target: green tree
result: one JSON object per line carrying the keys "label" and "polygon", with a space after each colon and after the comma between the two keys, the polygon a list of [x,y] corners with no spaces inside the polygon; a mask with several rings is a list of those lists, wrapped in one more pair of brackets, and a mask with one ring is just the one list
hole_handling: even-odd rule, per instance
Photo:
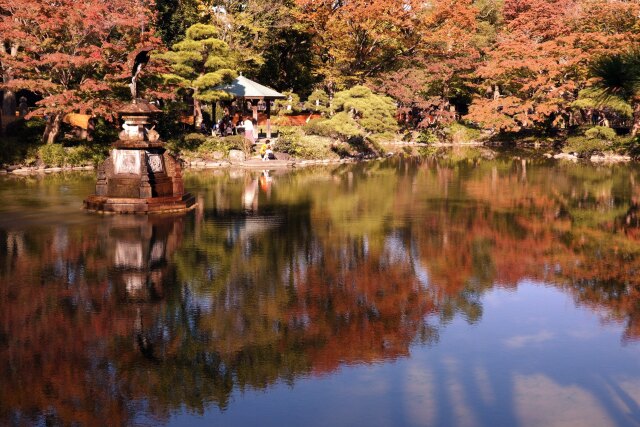
{"label": "green tree", "polygon": [[238,70],[247,76],[282,91],[289,90],[307,97],[317,79],[313,75],[312,35],[299,19],[297,7],[294,0],[274,0],[267,2],[260,0],[216,0],[216,7],[201,8],[202,13],[208,14],[211,24],[218,27],[221,37],[238,56]]}
{"label": "green tree", "polygon": [[198,129],[203,121],[202,102],[212,103],[230,98],[230,94],[216,89],[220,84],[229,82],[236,77],[235,60],[227,44],[218,38],[218,30],[214,25],[196,24],[187,29],[185,39],[173,45],[172,50],[158,56],[170,63],[172,72],[164,75],[166,82],[175,85],[179,88],[188,90],[194,98],[194,124]]}
{"label": "green tree", "polygon": [[301,112],[300,111],[300,96],[293,92],[290,91],[286,91],[282,93],[285,97],[284,99],[277,100],[275,104],[277,110],[279,115],[287,115]]}
{"label": "green tree", "polygon": [[396,105],[392,98],[374,93],[367,86],[354,86],[353,88],[336,93],[332,101],[330,109],[333,116],[328,119],[311,122],[307,128],[307,132],[336,138],[355,146],[360,151],[370,151],[377,152],[381,151],[377,143],[394,138],[398,128],[397,121],[395,117]]}
{"label": "green tree", "polygon": [[184,38],[186,31],[190,26],[200,22],[204,18],[200,12],[199,7],[201,2],[197,0],[156,0],[156,5],[158,21],[157,26],[162,39],[167,46],[171,46]]}
{"label": "green tree", "polygon": [[614,105],[621,106],[628,105],[628,111],[632,112],[633,122],[631,133],[634,137],[640,129],[640,49],[636,49],[624,53],[601,57],[592,64],[590,68],[591,73],[596,79],[592,88],[588,90],[589,97],[595,101],[597,106],[609,106]]}
{"label": "green tree", "polygon": [[305,109],[311,111],[318,112],[324,114],[328,112],[330,101],[329,97],[325,91],[321,89],[315,89],[312,93],[304,105]]}

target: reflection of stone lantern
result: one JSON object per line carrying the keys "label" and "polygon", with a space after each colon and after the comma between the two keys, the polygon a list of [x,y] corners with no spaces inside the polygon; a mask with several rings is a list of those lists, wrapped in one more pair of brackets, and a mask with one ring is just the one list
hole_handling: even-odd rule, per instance
{"label": "reflection of stone lantern", "polygon": [[110,259],[113,270],[110,275],[114,280],[121,298],[131,301],[150,301],[161,297],[164,293],[164,282],[171,279],[172,271],[170,259],[181,243],[184,226],[184,221],[182,217],[152,216],[154,217],[129,217],[129,219],[120,219],[108,225]]}
{"label": "reflection of stone lantern", "polygon": [[138,99],[124,106],[119,112],[124,122],[119,140],[113,145],[110,155],[98,168],[98,178],[95,195],[89,196],[84,202],[85,208],[92,211],[119,213],[145,213],[186,211],[194,206],[195,200],[190,194],[184,192],[181,166],[178,160],[167,151],[159,139],[159,135],[151,125],[151,116],[160,113],[159,109],[145,100]]}

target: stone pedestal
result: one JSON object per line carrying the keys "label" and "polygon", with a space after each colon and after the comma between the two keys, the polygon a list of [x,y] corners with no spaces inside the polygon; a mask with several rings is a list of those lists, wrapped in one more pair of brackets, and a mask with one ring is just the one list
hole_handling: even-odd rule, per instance
{"label": "stone pedestal", "polygon": [[149,125],[151,115],[161,112],[156,107],[143,100],[138,100],[124,107],[120,113],[124,120],[123,130],[120,134],[120,140],[114,143],[110,155],[98,168],[96,190],[96,194],[88,197],[83,203],[86,210],[107,213],[147,213],[187,211],[195,206],[195,198],[184,190],[181,167],[177,159],[166,150],[163,143],[158,140],[158,134]]}

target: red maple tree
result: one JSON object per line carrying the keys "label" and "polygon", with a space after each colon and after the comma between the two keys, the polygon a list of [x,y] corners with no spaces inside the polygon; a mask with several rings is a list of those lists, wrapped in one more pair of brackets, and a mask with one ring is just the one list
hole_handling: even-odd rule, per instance
{"label": "red maple tree", "polygon": [[0,38],[9,49],[0,49],[0,61],[3,72],[2,89],[13,91],[24,89],[34,92],[42,97],[30,115],[44,115],[48,122],[44,137],[46,142],[52,143],[58,134],[61,121],[66,113],[77,112],[108,117],[113,116],[115,102],[130,95],[126,86],[131,77],[131,53],[144,46],[153,47],[159,44],[152,31],[155,17],[153,0],[124,0],[116,2],[108,2],[97,0],[85,0],[81,2],[70,0],[0,0]]}
{"label": "red maple tree", "polygon": [[503,11],[505,24],[486,60],[477,70],[476,75],[482,79],[485,90],[472,104],[467,119],[498,131],[518,131],[524,128],[545,127],[564,127],[569,121],[569,108],[579,92],[588,82],[588,67],[595,59],[604,54],[616,52],[638,41],[637,17],[640,12],[640,5],[635,2],[614,2],[606,0],[506,0]]}

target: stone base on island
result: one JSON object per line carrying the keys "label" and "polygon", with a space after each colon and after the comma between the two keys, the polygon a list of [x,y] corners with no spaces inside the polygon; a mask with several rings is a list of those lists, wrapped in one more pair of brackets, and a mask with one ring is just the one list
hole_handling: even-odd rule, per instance
{"label": "stone base on island", "polygon": [[188,192],[181,196],[155,197],[143,199],[137,198],[117,198],[93,195],[89,196],[84,202],[84,208],[90,211],[101,213],[124,214],[139,214],[185,212],[195,208],[196,204],[195,197]]}

